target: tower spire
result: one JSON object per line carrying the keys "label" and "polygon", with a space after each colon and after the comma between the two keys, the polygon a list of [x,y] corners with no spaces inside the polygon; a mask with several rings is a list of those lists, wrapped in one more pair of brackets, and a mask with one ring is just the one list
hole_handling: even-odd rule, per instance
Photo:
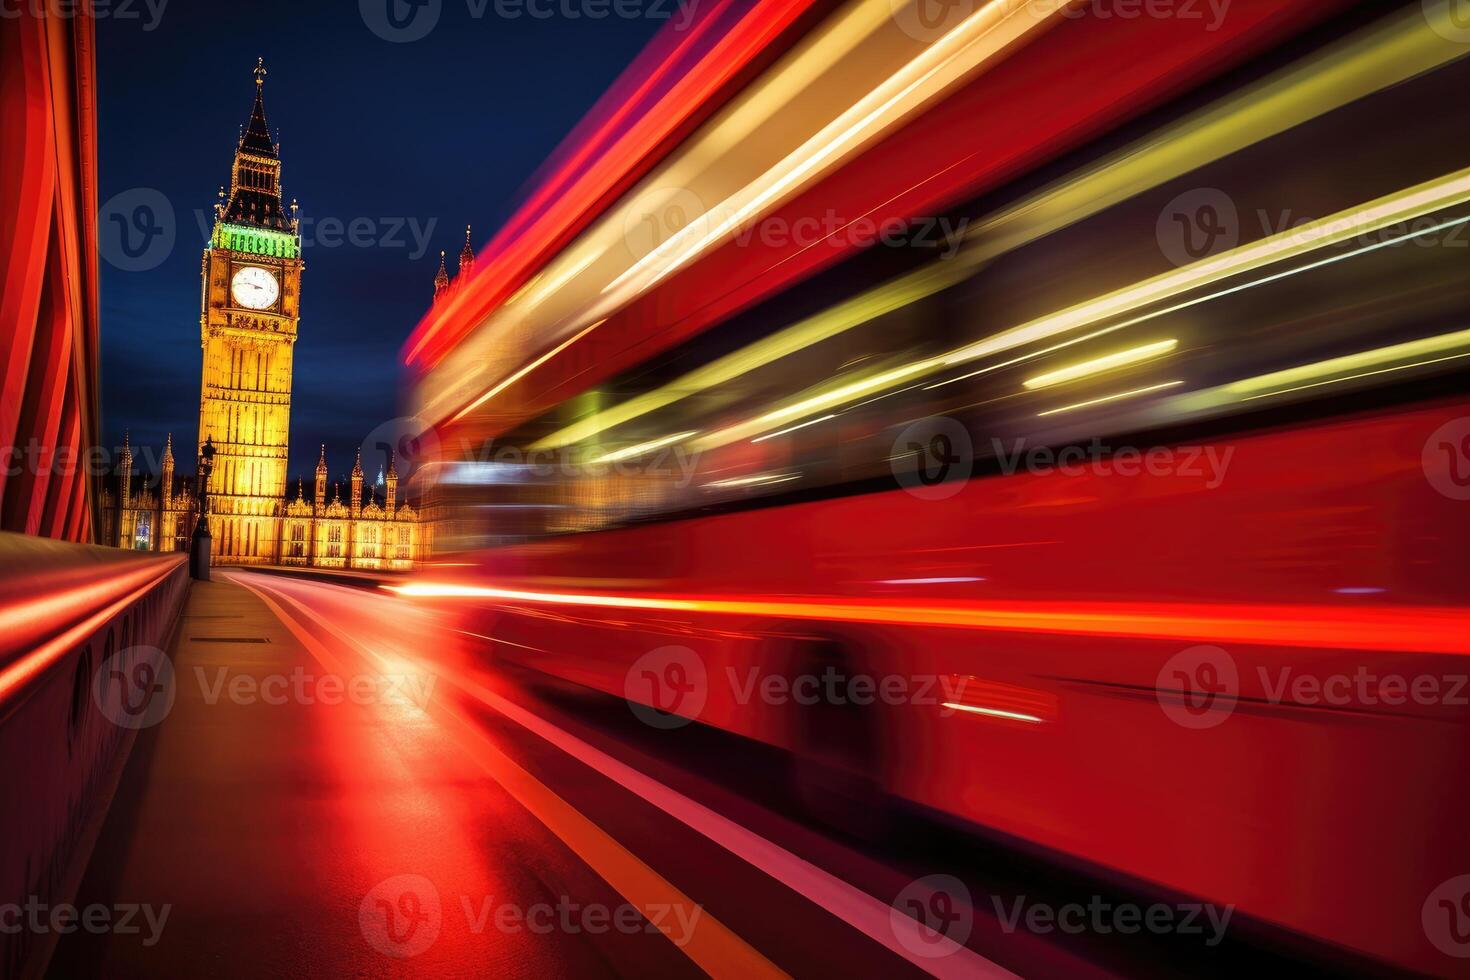
{"label": "tower spire", "polygon": [[446,252],[441,250],[441,259],[437,273],[434,282],[434,296],[436,300],[448,287],[449,283],[449,278],[445,263]]}
{"label": "tower spire", "polygon": [[472,269],[475,261],[475,257],[471,244],[471,226],[466,224],[465,240],[459,260],[458,275],[462,277],[468,274]]}
{"label": "tower spire", "polygon": [[171,432],[166,435],[166,443],[161,460],[160,493],[165,511],[171,509],[172,501],[175,465],[175,459],[173,454]]}
{"label": "tower spire", "polygon": [[326,489],[328,478],[328,468],[325,459],[325,445],[322,443],[321,452],[315,473],[315,483],[314,502],[318,509],[326,507]]}
{"label": "tower spire", "polygon": [[387,467],[385,479],[385,509],[389,517],[393,517],[396,507],[396,501],[398,478],[394,453],[390,449],[387,454]]}
{"label": "tower spire", "polygon": [[279,156],[279,141],[271,135],[263,103],[263,90],[266,73],[262,59],[258,59],[254,72],[255,88],[251,112],[239,136],[228,197],[219,216],[224,222],[253,226],[276,231],[289,232],[293,230],[292,220],[286,213],[281,187],[281,164]]}
{"label": "tower spire", "polygon": [[359,447],[353,468],[350,474],[350,514],[355,519],[360,516],[362,505],[362,492],[364,475],[361,465],[361,451]]}
{"label": "tower spire", "polygon": [[130,445],[130,433],[125,428],[125,440],[119,458],[120,484],[120,498],[125,504],[130,498],[130,490],[133,462],[133,458]]}
{"label": "tower spire", "polygon": [[270,134],[266,119],[263,103],[263,85],[267,73],[261,57],[254,71],[256,88],[252,111],[241,139],[240,150],[274,159],[276,155],[276,145]]}

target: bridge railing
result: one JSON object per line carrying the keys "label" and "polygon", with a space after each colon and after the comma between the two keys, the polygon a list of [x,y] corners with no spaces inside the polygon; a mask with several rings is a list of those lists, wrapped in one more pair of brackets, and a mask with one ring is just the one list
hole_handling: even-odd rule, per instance
{"label": "bridge railing", "polygon": [[44,960],[55,931],[28,928],[22,920],[28,906],[52,909],[72,895],[136,734],[172,700],[171,670],[164,652],[190,584],[183,554],[150,555],[0,532],[0,842],[0,921],[0,961],[0,977],[33,973]]}

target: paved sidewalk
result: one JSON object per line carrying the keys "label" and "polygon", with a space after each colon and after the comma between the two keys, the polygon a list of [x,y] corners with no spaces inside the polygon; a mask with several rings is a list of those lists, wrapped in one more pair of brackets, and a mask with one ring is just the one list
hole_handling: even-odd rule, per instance
{"label": "paved sidewalk", "polygon": [[[304,620],[290,630],[265,602],[225,574],[210,583],[194,583],[171,650],[175,699],[166,717],[140,734],[74,904],[142,908],[131,917],[136,933],[75,931],[62,937],[48,971],[53,977],[268,976],[605,976],[613,964],[649,975],[684,975],[691,964],[661,936],[550,937],[500,930],[478,913],[484,902],[555,903],[560,894],[615,905],[619,897],[527,812],[432,718],[399,694],[351,704],[333,682],[382,679],[370,662],[339,644],[327,655],[330,633],[314,636]],[[409,919],[386,921],[401,911],[427,923],[416,940]]]}

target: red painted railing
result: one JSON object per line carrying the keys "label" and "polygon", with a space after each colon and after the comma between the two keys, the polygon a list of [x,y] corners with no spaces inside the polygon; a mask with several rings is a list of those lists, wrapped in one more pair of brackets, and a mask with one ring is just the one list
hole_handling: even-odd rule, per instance
{"label": "red painted railing", "polygon": [[[164,652],[190,584],[184,555],[150,555],[0,532],[0,841],[0,908],[35,901],[51,906],[70,899],[89,854],[91,839],[111,799],[113,786],[149,711],[170,695],[171,675]],[[0,976],[33,975],[44,965],[49,933],[0,929]]]}
{"label": "red painted railing", "polygon": [[26,3],[0,17],[0,187],[0,529],[76,541],[95,541],[95,483],[84,464],[98,433],[97,174],[93,21],[81,3],[75,16],[50,16],[50,5]]}

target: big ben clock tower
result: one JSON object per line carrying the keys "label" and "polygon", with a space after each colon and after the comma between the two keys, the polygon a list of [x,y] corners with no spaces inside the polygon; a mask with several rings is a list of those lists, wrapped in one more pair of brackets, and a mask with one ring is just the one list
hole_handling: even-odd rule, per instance
{"label": "big ben clock tower", "polygon": [[210,521],[214,560],[222,564],[272,564],[279,556],[286,480],[293,355],[299,319],[300,279],[303,266],[298,221],[282,205],[280,148],[269,136],[263,104],[264,63],[255,68],[255,98],[251,115],[237,145],[228,197],[215,207],[216,219],[202,266],[201,340],[203,352],[199,431],[200,442],[211,437],[217,452],[210,484]]}

